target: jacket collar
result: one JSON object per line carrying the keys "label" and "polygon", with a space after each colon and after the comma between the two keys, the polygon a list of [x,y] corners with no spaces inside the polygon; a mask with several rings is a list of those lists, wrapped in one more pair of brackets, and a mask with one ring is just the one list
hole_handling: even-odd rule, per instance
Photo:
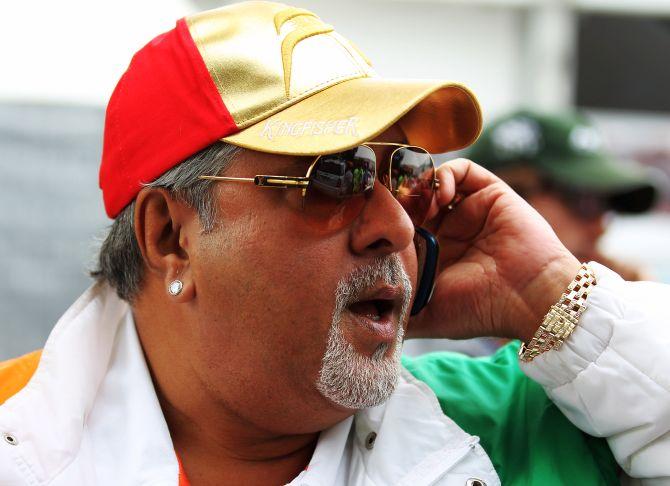
{"label": "jacket collar", "polygon": [[13,431],[20,444],[12,449],[15,463],[22,464],[28,484],[47,484],[58,476],[77,478],[72,484],[124,485],[154,484],[177,485],[178,465],[135,329],[128,304],[118,298],[109,286],[103,284],[90,287],[66,312],[57,323],[46,342],[39,365],[29,383],[0,408],[0,429]]}
{"label": "jacket collar", "polygon": [[[19,446],[12,448],[13,463],[22,464],[29,484],[47,484],[57,477],[72,477],[81,484],[114,485],[178,485],[178,466],[168,428],[159,405],[136,331],[129,306],[107,285],[94,285],[81,296],[57,323],[45,345],[40,363],[29,384],[0,408],[0,430],[12,432],[19,441]],[[443,414],[433,392],[403,369],[396,391],[385,404],[360,411],[350,418],[322,433],[310,466],[300,477],[301,484],[332,484],[342,473],[342,456],[349,454],[346,466],[355,476],[364,471],[374,484],[404,483],[414,485],[430,483],[446,471],[477,444],[478,438],[469,435]],[[376,438],[370,448],[371,433]]]}

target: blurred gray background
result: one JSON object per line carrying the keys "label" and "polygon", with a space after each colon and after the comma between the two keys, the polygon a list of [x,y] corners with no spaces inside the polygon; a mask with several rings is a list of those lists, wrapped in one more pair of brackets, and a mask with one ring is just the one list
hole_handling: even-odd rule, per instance
{"label": "blurred gray background", "polygon": [[[210,0],[155,0],[103,2],[92,0],[14,1],[3,3],[4,18],[11,18],[0,31],[2,70],[0,92],[0,361],[41,347],[58,318],[89,284],[87,273],[95,256],[96,242],[109,223],[104,214],[97,178],[106,101],[134,52],[157,34],[173,27],[175,20],[193,12],[230,3]],[[670,0],[342,0],[337,2],[298,0],[287,3],[311,9],[358,45],[372,60],[379,74],[390,77],[452,78],[470,86],[480,97],[486,120],[523,105],[550,111],[578,106],[587,112],[603,132],[610,149],[620,157],[631,157],[667,173],[670,166],[670,63],[666,62],[670,46]],[[670,220],[665,203],[652,215],[634,218],[615,218],[602,244],[606,253],[647,266],[659,279],[670,283]],[[425,349],[421,343],[409,343],[407,352]],[[448,343],[454,349],[463,343]]]}
{"label": "blurred gray background", "polygon": [[90,283],[85,271],[94,251],[94,237],[107,225],[96,181],[101,142],[104,113],[102,108],[46,104],[2,103],[0,107],[0,256],[1,260],[0,303],[0,360],[40,347],[51,328],[62,313]]}

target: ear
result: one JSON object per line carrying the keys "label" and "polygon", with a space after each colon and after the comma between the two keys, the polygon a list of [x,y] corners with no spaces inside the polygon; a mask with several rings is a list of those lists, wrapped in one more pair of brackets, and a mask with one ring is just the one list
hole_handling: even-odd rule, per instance
{"label": "ear", "polygon": [[[134,231],[147,271],[162,283],[166,293],[173,302],[183,303],[192,300],[195,296],[195,284],[192,278],[189,256],[189,231],[197,231],[198,226],[193,223],[198,220],[195,210],[173,198],[168,190],[160,188],[143,188],[136,198],[134,221]],[[168,291],[170,284],[177,279],[183,283],[182,291],[176,295],[171,295]],[[151,278],[148,274],[145,278]]]}

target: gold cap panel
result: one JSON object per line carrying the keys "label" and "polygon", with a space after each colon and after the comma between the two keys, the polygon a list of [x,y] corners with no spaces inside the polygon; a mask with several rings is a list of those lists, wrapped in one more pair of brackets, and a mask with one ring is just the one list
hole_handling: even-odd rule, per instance
{"label": "gold cap panel", "polygon": [[223,101],[239,128],[247,127],[317,92],[346,80],[375,75],[369,64],[352,44],[334,32],[333,28],[308,11],[279,3],[258,1],[240,3],[196,14],[186,19],[189,30]]}
{"label": "gold cap panel", "polygon": [[226,142],[243,147],[264,152],[298,155],[316,155],[340,151],[370,140],[398,121],[407,135],[409,143],[421,146],[433,153],[440,153],[464,148],[475,141],[480,132],[482,123],[480,108],[476,98],[469,90],[460,84],[441,81],[423,80],[385,79],[376,76],[345,81],[313,95],[237,133],[221,139]]}

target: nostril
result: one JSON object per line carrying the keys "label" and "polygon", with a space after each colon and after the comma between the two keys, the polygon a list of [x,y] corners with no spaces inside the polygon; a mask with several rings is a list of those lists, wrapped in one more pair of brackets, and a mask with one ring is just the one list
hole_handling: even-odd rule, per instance
{"label": "nostril", "polygon": [[382,238],[380,238],[368,245],[368,248],[374,250],[387,248],[393,246],[389,240]]}

